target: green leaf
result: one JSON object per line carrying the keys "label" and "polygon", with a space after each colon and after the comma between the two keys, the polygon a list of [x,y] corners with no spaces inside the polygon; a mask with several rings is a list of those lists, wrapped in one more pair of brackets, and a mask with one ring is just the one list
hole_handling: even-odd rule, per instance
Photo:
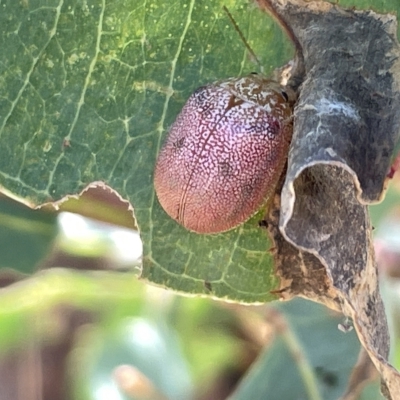
{"label": "green leaf", "polygon": [[377,382],[371,383],[366,386],[360,395],[358,400],[385,400],[385,399],[381,393],[380,388],[380,383],[379,381]]}
{"label": "green leaf", "polygon": [[1,251],[0,264],[0,268],[11,268],[25,274],[33,273],[37,265],[47,254],[57,234],[56,214],[31,209],[10,199],[0,197],[0,247]]}
{"label": "green leaf", "polygon": [[[96,398],[99,393],[107,393],[108,398],[141,400],[147,396],[127,396],[117,386],[113,375],[117,367],[124,365],[135,367],[153,384],[157,392],[163,394],[163,399],[185,400],[190,398],[190,394],[193,390],[187,363],[181,351],[177,335],[175,330],[162,321],[156,322],[144,317],[127,318],[121,322],[117,330],[105,335],[99,330],[93,330],[84,336],[80,347],[85,349],[86,361],[77,356],[71,372],[75,372],[77,381],[85,380],[92,398]],[[76,374],[76,369],[81,370],[81,374]],[[77,394],[76,398],[81,398]]]}
{"label": "green leaf", "polygon": [[[344,393],[350,373],[357,360],[360,349],[360,344],[354,331],[343,333],[338,328],[338,324],[343,322],[343,317],[334,316],[323,306],[300,299],[296,299],[291,302],[274,306],[286,321],[287,325],[277,336],[272,345],[264,351],[243,380],[230,400],[260,400],[313,399],[336,400]],[[297,351],[293,351],[293,341],[297,347]]]}
{"label": "green leaf", "polygon": [[35,204],[57,200],[66,195],[79,193],[86,185],[94,181],[103,181],[131,202],[144,245],[143,277],[154,283],[188,293],[198,293],[245,302],[266,301],[272,298],[270,290],[276,287],[271,258],[267,251],[270,246],[265,232],[259,228],[257,216],[241,227],[223,235],[203,236],[187,232],[168,217],[158,204],[153,188],[152,177],[156,157],[168,129],[191,92],[203,84],[224,78],[247,74],[259,68],[251,60],[243,43],[221,7],[227,6],[268,73],[291,57],[290,45],[277,25],[265,14],[245,0],[230,1],[214,0],[205,4],[182,0],[175,2],[124,0],[113,1],[97,0],[76,1],[61,0],[57,3],[37,0],[26,2],[2,2],[0,15],[2,60],[0,69],[0,184],[16,195]]}

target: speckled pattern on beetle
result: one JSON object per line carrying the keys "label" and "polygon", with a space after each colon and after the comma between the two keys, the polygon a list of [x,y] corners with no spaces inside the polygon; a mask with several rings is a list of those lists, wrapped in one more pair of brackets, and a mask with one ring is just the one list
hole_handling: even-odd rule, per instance
{"label": "speckled pattern on beetle", "polygon": [[285,164],[292,133],[292,106],[293,92],[275,82],[258,75],[254,74],[240,78],[233,78],[211,84],[197,89],[190,97],[171,128],[157,160],[154,179],[156,193],[163,208],[171,217],[190,231],[207,234],[223,232],[231,229],[246,221],[264,205],[273,192]]}

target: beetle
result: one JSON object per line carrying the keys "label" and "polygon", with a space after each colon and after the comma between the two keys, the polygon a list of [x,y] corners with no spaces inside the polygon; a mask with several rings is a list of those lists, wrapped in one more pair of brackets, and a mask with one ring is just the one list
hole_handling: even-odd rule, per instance
{"label": "beetle", "polygon": [[248,219],[264,206],[273,193],[286,161],[292,133],[292,113],[294,94],[290,89],[260,75],[252,74],[239,78],[232,78],[210,84],[199,88],[191,95],[173,124],[158,156],[154,174],[154,184],[158,199],[167,214],[190,231],[205,234],[220,233],[234,228]]}

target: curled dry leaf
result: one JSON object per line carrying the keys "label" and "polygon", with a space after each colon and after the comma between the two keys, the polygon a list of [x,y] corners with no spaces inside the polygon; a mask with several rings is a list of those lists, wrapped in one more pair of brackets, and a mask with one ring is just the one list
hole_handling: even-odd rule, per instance
{"label": "curled dry leaf", "polygon": [[336,5],[320,1],[284,0],[259,1],[260,6],[276,14],[298,45],[300,70],[305,74],[294,116],[294,133],[288,161],[288,168],[282,191],[269,215],[270,229],[275,239],[277,272],[281,279],[280,293],[283,299],[298,295],[310,298],[342,311],[353,320],[360,339],[381,375],[383,391],[387,398],[400,399],[400,374],[388,363],[389,337],[384,308],[379,292],[377,272],[371,236],[371,227],[366,204],[379,201],[383,196],[393,149],[398,138],[400,123],[400,60],[400,48],[396,38],[397,24],[394,16],[377,14],[371,11],[344,10]]}

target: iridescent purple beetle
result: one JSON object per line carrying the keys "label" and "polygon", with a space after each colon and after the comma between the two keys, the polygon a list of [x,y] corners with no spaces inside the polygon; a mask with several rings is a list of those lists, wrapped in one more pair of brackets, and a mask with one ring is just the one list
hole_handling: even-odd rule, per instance
{"label": "iridescent purple beetle", "polygon": [[253,74],[245,77],[228,79],[199,88],[190,97],[172,126],[156,163],[154,182],[157,195],[162,207],[171,217],[190,231],[207,234],[217,233],[229,230],[246,221],[264,205],[272,194],[281,174],[286,160],[292,133],[292,107],[293,93],[288,89],[261,76]]}

